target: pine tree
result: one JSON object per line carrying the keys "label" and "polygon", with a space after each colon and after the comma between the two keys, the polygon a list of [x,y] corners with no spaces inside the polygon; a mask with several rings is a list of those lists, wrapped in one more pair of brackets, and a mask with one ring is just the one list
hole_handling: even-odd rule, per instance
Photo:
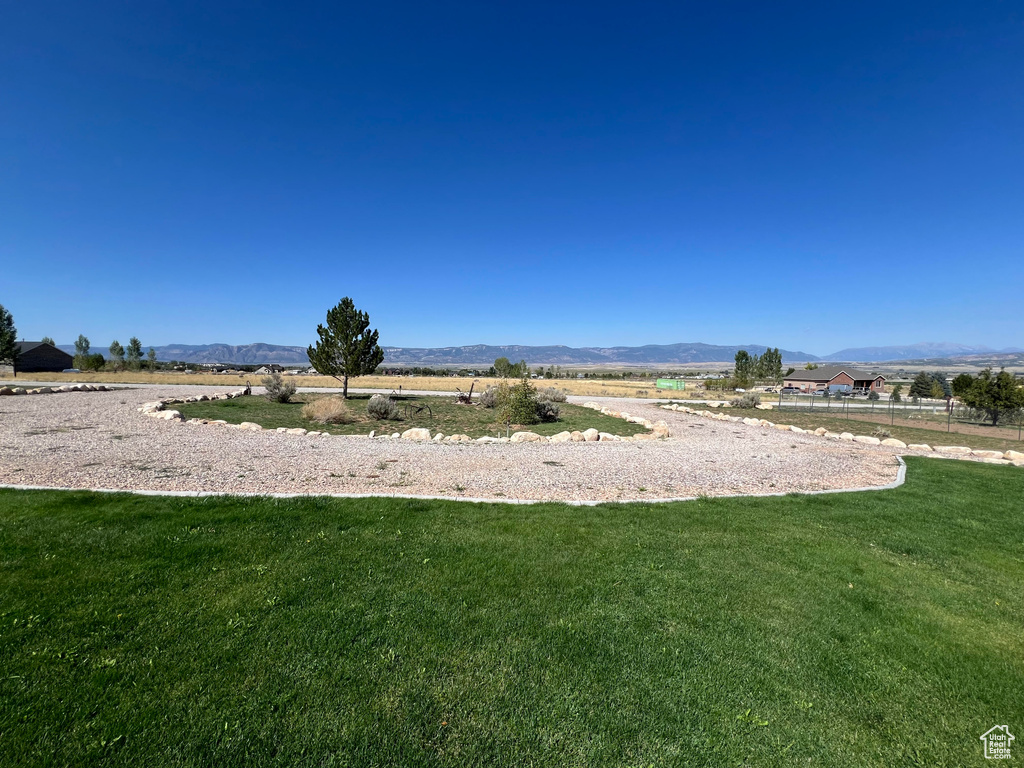
{"label": "pine tree", "polygon": [[155,370],[157,358],[157,356],[154,348],[151,347],[147,355],[148,362],[148,366],[151,371]]}
{"label": "pine tree", "polygon": [[969,373],[962,373],[954,378],[951,387],[952,394],[958,397],[963,397],[973,386],[976,380]]}
{"label": "pine tree", "polygon": [[979,373],[972,387],[962,398],[964,403],[969,407],[985,411],[993,426],[997,426],[1000,418],[1024,408],[1024,390],[1013,376],[1004,370],[994,375],[989,367]]}
{"label": "pine tree", "polygon": [[922,370],[915,378],[910,387],[909,394],[912,398],[927,398],[931,397],[932,385],[932,377]]}
{"label": "pine tree", "polygon": [[318,325],[319,340],[315,346],[309,346],[307,352],[311,364],[317,372],[339,379],[343,384],[343,398],[347,398],[348,378],[370,374],[383,362],[384,354],[378,343],[378,330],[369,330],[369,317],[367,313],[357,310],[351,298],[345,296],[338,305],[327,312],[326,325]]}

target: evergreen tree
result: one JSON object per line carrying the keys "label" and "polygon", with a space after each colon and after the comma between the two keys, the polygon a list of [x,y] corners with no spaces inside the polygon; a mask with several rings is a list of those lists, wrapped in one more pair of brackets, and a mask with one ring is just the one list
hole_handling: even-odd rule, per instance
{"label": "evergreen tree", "polygon": [[951,387],[952,394],[962,398],[973,386],[976,380],[969,373],[961,373],[953,379]]}
{"label": "evergreen tree", "polygon": [[940,398],[948,398],[952,396],[952,389],[945,373],[943,372],[934,372],[930,375],[934,383],[939,389],[939,394],[934,394],[935,390],[933,385],[933,397]]}
{"label": "evergreen tree", "polygon": [[0,304],[0,364],[11,365],[16,377],[16,362],[18,354],[17,339],[17,331],[12,314]]}
{"label": "evergreen tree", "polygon": [[41,339],[41,343],[48,344],[55,347],[57,346],[55,341],[51,337],[45,336]]}
{"label": "evergreen tree", "polygon": [[343,398],[347,398],[348,378],[370,374],[383,362],[384,354],[378,343],[378,330],[369,328],[369,317],[367,313],[357,310],[351,298],[345,296],[338,305],[327,312],[326,325],[318,325],[317,331],[319,339],[315,347],[309,346],[307,352],[311,364],[317,372],[341,380],[343,384]]}
{"label": "evergreen tree", "polygon": [[915,378],[910,387],[909,393],[912,398],[926,398],[931,397],[932,385],[933,380],[930,375],[922,370]]}
{"label": "evergreen tree", "polygon": [[132,370],[138,370],[141,368],[142,348],[140,340],[136,337],[131,337],[129,344],[126,351],[126,358],[128,367]]}
{"label": "evergreen tree", "polygon": [[891,394],[891,401],[894,403],[900,403],[902,400],[902,395],[901,395],[903,387],[902,384],[898,384],[893,387]]}
{"label": "evergreen tree", "polygon": [[969,407],[985,411],[993,426],[997,426],[1000,418],[1009,415],[1018,410],[1024,408],[1024,390],[1013,376],[1004,370],[995,375],[989,367],[978,374],[972,387],[962,398],[964,403]]}
{"label": "evergreen tree", "polygon": [[148,366],[151,371],[156,369],[157,356],[155,350],[151,347],[148,352],[147,356],[148,362]]}

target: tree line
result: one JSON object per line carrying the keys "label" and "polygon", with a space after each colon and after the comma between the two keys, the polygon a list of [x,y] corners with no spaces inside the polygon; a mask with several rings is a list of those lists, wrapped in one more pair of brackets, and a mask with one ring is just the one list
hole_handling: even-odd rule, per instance
{"label": "tree line", "polygon": [[784,375],[782,369],[782,357],[779,348],[769,348],[761,355],[752,355],[745,350],[739,350],[736,354],[734,362],[733,386],[739,388],[748,388],[756,381],[766,381],[776,384],[781,383]]}
{"label": "tree line", "polygon": [[81,333],[75,343],[74,367],[84,371],[89,370],[95,371],[106,370],[120,371],[125,370],[137,371],[142,369],[144,365],[150,370],[155,370],[157,362],[155,351],[151,346],[144,362],[142,345],[138,337],[131,337],[126,348],[116,339],[111,342],[108,349],[108,358],[104,358],[101,353],[91,353],[91,341]]}

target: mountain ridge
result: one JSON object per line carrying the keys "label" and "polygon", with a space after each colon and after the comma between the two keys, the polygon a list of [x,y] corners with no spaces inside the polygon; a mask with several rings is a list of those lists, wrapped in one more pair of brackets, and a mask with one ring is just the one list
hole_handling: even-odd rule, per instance
{"label": "mountain ridge", "polygon": [[[412,366],[490,366],[497,357],[507,357],[515,362],[523,358],[531,365],[631,365],[714,363],[731,361],[741,349],[753,354],[762,354],[767,347],[759,344],[721,345],[689,342],[672,344],[652,344],[636,346],[574,347],[563,345],[492,345],[482,344],[433,348],[381,346],[385,353],[385,365]],[[159,360],[203,364],[254,365],[274,363],[289,366],[308,366],[306,347],[260,343],[237,345],[215,343],[202,345],[171,344],[154,347]],[[992,349],[988,347],[947,343],[923,342],[913,345],[849,348],[822,357],[800,351],[780,350],[785,362],[885,362],[1024,352],[1021,348]],[[92,351],[108,356],[108,348],[94,347]],[[58,345],[62,349],[74,355],[74,345]]]}

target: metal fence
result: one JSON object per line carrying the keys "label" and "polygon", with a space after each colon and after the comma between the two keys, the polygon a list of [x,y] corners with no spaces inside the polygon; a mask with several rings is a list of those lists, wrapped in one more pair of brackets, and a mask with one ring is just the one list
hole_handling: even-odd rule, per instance
{"label": "metal fence", "polygon": [[[859,415],[883,416],[893,425],[897,419],[925,419],[931,424],[941,424],[944,420],[947,432],[952,431],[952,424],[977,424],[983,419],[982,415],[961,405],[929,399],[903,399],[898,403],[885,396],[877,400],[870,400],[864,396],[829,396],[796,394],[778,395],[761,395],[762,403],[771,403],[775,410],[826,415],[838,418],[848,418]],[[1000,426],[1017,429],[1019,440],[1024,432],[1024,410],[1004,415]]]}

